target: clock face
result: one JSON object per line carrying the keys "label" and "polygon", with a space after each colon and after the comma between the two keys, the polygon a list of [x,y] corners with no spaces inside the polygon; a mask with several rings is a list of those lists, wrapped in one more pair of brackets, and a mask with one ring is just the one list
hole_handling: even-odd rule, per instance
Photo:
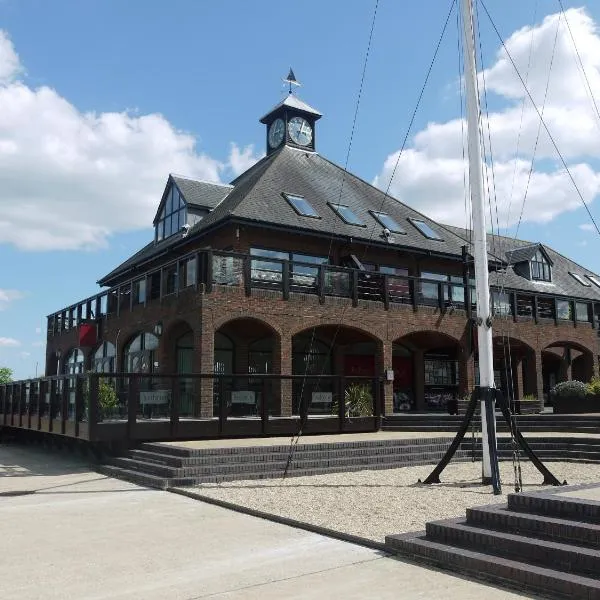
{"label": "clock face", "polygon": [[284,123],[282,119],[278,118],[271,125],[269,129],[268,138],[269,147],[274,148],[280,145],[283,140],[285,131],[285,127]]}
{"label": "clock face", "polygon": [[304,146],[309,145],[312,140],[312,129],[309,123],[304,118],[296,116],[291,119],[288,124],[288,128],[289,134],[293,142],[299,145]]}

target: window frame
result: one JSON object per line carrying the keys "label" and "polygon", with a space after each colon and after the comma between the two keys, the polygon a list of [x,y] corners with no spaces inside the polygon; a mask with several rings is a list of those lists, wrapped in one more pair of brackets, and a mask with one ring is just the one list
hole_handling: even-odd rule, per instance
{"label": "window frame", "polygon": [[[436,241],[445,241],[445,239],[432,227],[426,222],[422,219],[415,218],[411,217],[407,217],[407,219],[417,230],[424,237],[431,240]],[[423,225],[433,232],[437,236],[434,237],[422,230],[419,224]]]}
{"label": "window frame", "polygon": [[[328,206],[333,210],[335,214],[341,218],[343,222],[349,225],[366,228],[368,226],[360,218],[350,206],[339,203],[335,204],[328,201]],[[337,208],[343,208],[348,209],[358,222],[353,222],[348,220]]]}
{"label": "window frame", "polygon": [[[296,213],[300,216],[318,219],[322,218],[313,206],[303,195],[286,192],[280,193]],[[293,199],[297,199],[305,203],[312,210],[314,214],[308,214],[301,211],[299,207],[296,206]]]}
{"label": "window frame", "polygon": [[[535,281],[552,282],[552,269],[550,263],[539,248],[529,262],[530,268],[531,279]],[[534,269],[538,273],[534,275]],[[546,274],[546,269],[547,271],[547,277]]]}
{"label": "window frame", "polygon": [[593,285],[592,284],[584,279],[582,275],[569,271],[569,275],[579,283],[585,287],[590,287]]}
{"label": "window frame", "polygon": [[[407,235],[407,231],[403,229],[401,225],[390,215],[381,211],[369,210],[370,213],[377,222],[383,227],[387,229],[392,233],[403,235]],[[381,217],[389,219],[394,224],[394,228],[391,227],[383,221]]]}

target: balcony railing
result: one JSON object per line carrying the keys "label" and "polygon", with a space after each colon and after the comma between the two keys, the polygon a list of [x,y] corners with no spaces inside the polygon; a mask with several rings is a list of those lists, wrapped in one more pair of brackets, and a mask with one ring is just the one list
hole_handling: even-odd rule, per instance
{"label": "balcony railing", "polygon": [[[207,294],[220,287],[238,287],[250,296],[253,289],[265,289],[280,294],[285,299],[289,299],[291,294],[308,294],[316,296],[323,303],[326,297],[348,298],[355,306],[360,301],[370,301],[382,304],[387,310],[391,304],[408,304],[417,310],[419,306],[432,306],[441,309],[458,308],[466,310],[468,317],[476,310],[474,285],[448,281],[359,270],[335,266],[252,256],[230,252],[206,250],[185,256],[59,311],[48,317],[48,337],[63,333],[85,323],[94,322],[160,301],[164,298],[200,288]],[[500,293],[493,288],[492,308],[495,314],[536,320],[571,321],[575,323],[596,323],[600,305],[586,300],[567,299],[548,295],[534,295],[513,291]]]}

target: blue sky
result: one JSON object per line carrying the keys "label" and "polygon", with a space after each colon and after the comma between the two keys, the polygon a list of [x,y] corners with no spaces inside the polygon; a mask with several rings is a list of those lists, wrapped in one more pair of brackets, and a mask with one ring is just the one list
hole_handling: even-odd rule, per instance
{"label": "blue sky", "polygon": [[[150,0],[124,3],[120,0],[0,0],[0,25],[5,40],[0,49],[0,143],[0,364],[12,367],[17,377],[29,377],[44,370],[45,315],[98,291],[95,281],[148,241],[154,211],[169,171],[227,182],[264,152],[264,130],[257,120],[286,93],[281,80],[291,65],[303,85],[298,95],[325,114],[318,124],[318,152],[344,165],[374,4],[367,0],[240,1]],[[384,186],[406,130],[450,2],[380,2],[349,168],[363,178]],[[457,172],[454,151],[441,152],[452,136],[460,110],[456,22],[453,16],[416,119],[406,165],[391,190],[404,201],[447,221],[448,212],[465,214],[456,196],[442,197]],[[544,242],[599,272],[600,236],[579,226],[589,224],[551,150],[544,149],[531,188],[532,202],[518,237]],[[535,25],[537,55],[530,71],[535,100],[541,103],[549,55],[546,40],[553,38],[553,21],[542,21],[559,10],[558,2],[527,1],[518,3],[490,0],[486,3],[503,37],[513,39],[515,55],[526,56],[522,42],[530,37],[522,28]],[[501,195],[514,169],[507,148],[516,148],[515,116],[521,108],[519,93],[498,54],[499,43],[481,14],[483,66],[488,69],[489,107],[498,113],[498,175]],[[563,25],[550,87],[548,116],[571,125],[574,115],[591,112]],[[600,220],[596,197],[600,184],[592,116],[579,124],[585,144],[566,130],[564,140],[568,164],[579,165],[577,178],[596,218]],[[600,74],[594,23],[600,23],[600,5],[565,1],[564,7],[584,8],[590,22],[572,23],[593,88]],[[575,73],[581,93],[573,106],[559,84]],[[535,122],[523,142],[519,172],[528,171]],[[522,195],[517,184],[511,213],[518,212]]]}

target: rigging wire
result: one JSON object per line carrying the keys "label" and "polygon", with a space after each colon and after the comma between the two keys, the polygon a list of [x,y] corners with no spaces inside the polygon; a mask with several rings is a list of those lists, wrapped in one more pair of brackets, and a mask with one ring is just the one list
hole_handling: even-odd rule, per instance
{"label": "rigging wire", "polygon": [[558,0],[561,10],[561,14],[567,26],[577,57],[579,63],[580,71],[583,75],[586,85],[586,93],[591,101],[597,117],[598,119],[598,124],[600,124],[600,110],[597,103],[582,60],[571,28],[568,20],[566,16],[562,0]]}
{"label": "rigging wire", "polygon": [[532,103],[555,150],[575,190],[598,234],[600,235],[600,230],[590,210],[588,205],[583,196],[563,156],[543,117],[521,75],[515,62],[507,48],[502,37],[497,28],[495,23],[490,14],[484,1],[480,0],[483,8],[510,61],[527,95]]}
{"label": "rigging wire", "polygon": [[[515,161],[512,178],[507,211],[506,225],[506,229],[508,229],[510,220],[510,215],[512,204],[518,163],[518,159],[515,158]],[[519,127],[515,155],[518,158],[520,148],[520,144],[523,126],[524,115],[527,98],[524,94],[521,106],[521,110]],[[529,47],[527,68],[525,76],[525,84],[528,84],[530,72],[535,29],[532,27]],[[534,6],[534,12],[533,14],[532,23],[535,23],[537,15],[538,0],[536,0]]]}
{"label": "rigging wire", "polygon": [[[368,40],[359,87],[351,131],[345,161],[338,199],[338,205],[340,204],[342,196],[353,142],[364,85],[365,78],[373,37],[379,4],[379,0],[375,0],[374,8]],[[312,329],[311,339],[308,350],[308,359],[305,366],[305,371],[302,383],[300,395],[300,401],[302,403],[308,371],[313,354],[316,330],[316,324]],[[286,475],[293,459],[293,455],[305,425],[301,417],[299,430],[294,441],[293,437],[290,443],[290,451],[284,472],[284,479]],[[335,228],[330,235],[328,252],[327,256],[329,261],[331,257]],[[329,353],[331,356],[333,349],[333,341]],[[310,403],[306,410],[307,417]]]}
{"label": "rigging wire", "polygon": [[[456,0],[451,0],[450,7],[448,12],[432,58],[430,63],[406,132],[402,145],[395,163],[394,168],[383,197],[380,204],[379,213],[383,210],[385,202],[389,197],[389,191],[401,157],[405,148],[425,90],[428,82],[450,19]],[[290,467],[295,449],[303,432],[304,426],[308,416],[308,409],[304,417],[301,421],[300,427],[295,439],[293,438],[291,442],[290,450],[283,477],[285,478]],[[331,342],[328,355],[332,355],[333,349],[339,333],[343,319],[349,307],[345,306],[343,310]],[[366,69],[366,61],[368,58],[376,16],[378,1],[377,0],[371,30],[360,89],[362,94],[362,86]],[[362,261],[366,256],[368,249],[371,244],[375,228],[372,228],[364,250],[361,256]],[[341,200],[347,167],[346,162],[338,204]],[[333,241],[333,233],[330,239],[330,254]],[[316,328],[316,324],[313,328],[313,340]],[[321,375],[323,374],[326,365],[324,363]],[[355,115],[355,124],[358,111],[358,106]],[[349,151],[346,158],[349,159]]]}

